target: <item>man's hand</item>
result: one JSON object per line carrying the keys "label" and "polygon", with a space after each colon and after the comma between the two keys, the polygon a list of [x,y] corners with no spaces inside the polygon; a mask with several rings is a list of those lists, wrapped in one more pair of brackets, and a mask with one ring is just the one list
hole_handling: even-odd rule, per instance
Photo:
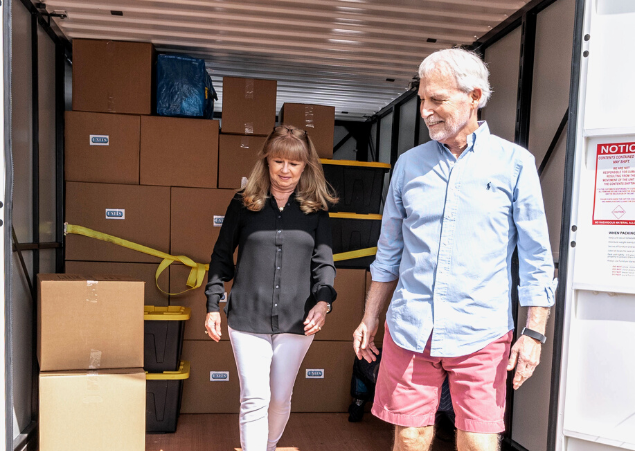
{"label": "man's hand", "polygon": [[374,317],[367,318],[366,315],[360,324],[353,334],[354,340],[353,344],[356,355],[359,360],[364,359],[370,363],[377,360],[376,356],[380,353],[374,343],[374,339],[378,329],[379,322],[378,318]]}
{"label": "man's hand", "polygon": [[539,341],[525,335],[521,335],[512,348],[507,368],[507,371],[512,371],[516,366],[516,372],[513,381],[513,389],[517,390],[527,379],[531,377],[535,369],[540,362],[541,344]]}

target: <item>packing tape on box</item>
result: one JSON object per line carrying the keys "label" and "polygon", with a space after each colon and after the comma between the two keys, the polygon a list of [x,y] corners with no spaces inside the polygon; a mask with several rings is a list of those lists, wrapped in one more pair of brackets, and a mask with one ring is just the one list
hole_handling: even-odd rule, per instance
{"label": "packing tape on box", "polygon": [[[81,226],[64,223],[64,235],[71,234],[76,234],[108,242],[163,259],[156,271],[155,276],[156,287],[163,293],[172,296],[176,296],[198,288],[202,285],[205,273],[209,270],[209,265],[195,262],[187,256],[174,256],[133,242],[100,232]],[[188,288],[182,292],[176,293],[165,292],[159,285],[158,280],[161,273],[171,265],[175,260],[191,268],[186,284]],[[340,261],[376,255],[377,247],[372,247],[363,249],[335,254],[333,256],[333,261]]]}
{"label": "packing tape on box", "polygon": [[[198,288],[202,285],[205,273],[208,269],[208,265],[195,262],[187,256],[175,256],[126,240],[81,226],[64,223],[64,234],[76,234],[96,239],[114,244],[163,259],[156,271],[155,278],[156,284],[158,289],[165,294],[174,296],[182,294],[190,290]],[[189,288],[179,293],[173,293],[165,292],[159,285],[158,280],[161,273],[176,261],[177,261],[191,268],[186,284]]]}
{"label": "packing tape on box", "polygon": [[313,106],[311,105],[305,105],[305,128],[315,128],[314,119],[314,115]]}
{"label": "packing tape on box", "polygon": [[254,97],[254,79],[246,78],[245,81],[245,99],[253,99]]}

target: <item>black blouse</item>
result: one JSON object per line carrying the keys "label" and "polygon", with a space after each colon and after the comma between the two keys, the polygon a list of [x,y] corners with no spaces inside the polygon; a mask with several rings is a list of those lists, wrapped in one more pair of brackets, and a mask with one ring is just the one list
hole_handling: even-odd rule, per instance
{"label": "black blouse", "polygon": [[[328,213],[323,211],[307,214],[303,213],[293,193],[283,211],[279,209],[272,195],[260,212],[250,211],[243,206],[241,192],[230,201],[211,259],[206,290],[208,312],[218,312],[220,300],[224,293],[224,282],[234,279],[225,310],[230,328],[241,331],[266,334],[289,333],[304,334],[304,321],[310,309],[319,301],[333,302],[337,295],[333,288],[335,273],[332,252],[332,240]],[[237,263],[234,268],[233,255],[238,245]]]}

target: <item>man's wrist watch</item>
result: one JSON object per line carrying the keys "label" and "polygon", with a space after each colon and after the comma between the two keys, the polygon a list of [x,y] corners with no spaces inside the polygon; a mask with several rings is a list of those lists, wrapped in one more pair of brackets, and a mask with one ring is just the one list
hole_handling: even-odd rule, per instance
{"label": "man's wrist watch", "polygon": [[531,338],[538,340],[543,345],[546,341],[547,337],[544,335],[538,332],[533,330],[526,327],[522,329],[521,335],[525,335]]}

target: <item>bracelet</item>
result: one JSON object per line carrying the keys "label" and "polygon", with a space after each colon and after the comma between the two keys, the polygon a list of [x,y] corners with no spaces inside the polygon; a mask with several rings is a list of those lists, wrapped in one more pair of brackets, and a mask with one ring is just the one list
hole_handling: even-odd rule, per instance
{"label": "bracelet", "polygon": [[547,337],[544,335],[538,332],[531,329],[524,327],[520,335],[525,335],[529,337],[538,340],[543,345],[546,341]]}

